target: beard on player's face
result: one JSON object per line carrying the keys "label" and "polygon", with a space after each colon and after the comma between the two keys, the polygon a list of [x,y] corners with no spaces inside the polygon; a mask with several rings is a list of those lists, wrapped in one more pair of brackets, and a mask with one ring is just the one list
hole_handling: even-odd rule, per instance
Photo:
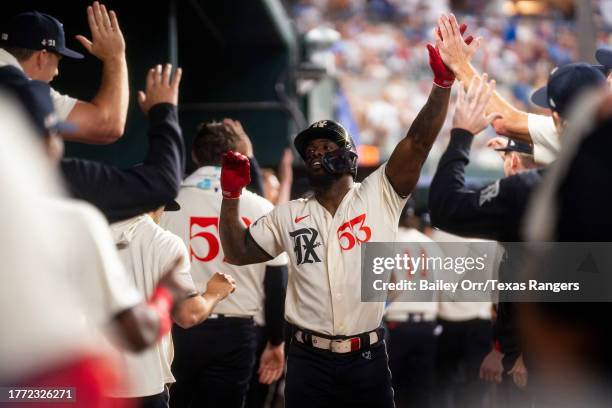
{"label": "beard on player's face", "polygon": [[309,169],[307,172],[307,178],[311,187],[319,190],[329,188],[338,180],[345,174],[331,174],[323,170],[319,170],[313,171]]}

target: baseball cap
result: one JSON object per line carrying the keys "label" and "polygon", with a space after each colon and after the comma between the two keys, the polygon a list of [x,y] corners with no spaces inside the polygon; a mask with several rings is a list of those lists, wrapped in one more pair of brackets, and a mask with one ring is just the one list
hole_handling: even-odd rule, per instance
{"label": "baseball cap", "polygon": [[502,148],[493,149],[496,151],[505,152],[515,152],[533,155],[533,147],[531,144],[511,139],[508,139],[507,145]]}
{"label": "baseball cap", "polygon": [[172,200],[166,204],[164,208],[164,211],[179,211],[181,208],[180,204],[175,200]]}
{"label": "baseball cap", "polygon": [[73,133],[76,129],[75,125],[67,122],[63,122],[59,120],[50,96],[50,89],[49,85],[41,81],[29,80],[21,70],[15,67],[6,65],[0,69],[0,89],[4,89],[14,96],[22,105],[22,106],[41,136],[53,131],[63,133]]}
{"label": "baseball cap", "polygon": [[612,48],[606,47],[601,47],[597,49],[595,56],[597,62],[607,70],[612,69]]}
{"label": "baseball cap", "polygon": [[65,46],[65,35],[62,23],[53,17],[43,13],[34,11],[19,14],[13,17],[8,23],[7,27],[3,28],[0,35],[0,45],[16,47],[34,50],[40,50],[45,49],[70,58],[79,59],[83,58],[82,54],[70,49]]}
{"label": "baseball cap", "polygon": [[554,69],[550,75],[547,86],[539,88],[531,95],[531,100],[535,105],[553,110],[563,116],[571,104],[578,95],[589,88],[596,87],[606,82],[606,77],[600,70],[587,63],[572,63]]}

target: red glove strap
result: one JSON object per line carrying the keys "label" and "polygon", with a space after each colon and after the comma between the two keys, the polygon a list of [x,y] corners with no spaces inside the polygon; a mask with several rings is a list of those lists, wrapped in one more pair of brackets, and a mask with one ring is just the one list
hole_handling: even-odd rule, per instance
{"label": "red glove strap", "polygon": [[230,191],[222,190],[222,194],[224,198],[229,199],[238,199],[241,195],[241,190],[235,191]]}
{"label": "red glove strap", "polygon": [[158,337],[162,337],[170,331],[172,322],[170,314],[173,303],[173,298],[171,292],[165,287],[161,285],[157,285],[155,291],[147,303],[149,307],[153,309],[158,314],[160,322]]}

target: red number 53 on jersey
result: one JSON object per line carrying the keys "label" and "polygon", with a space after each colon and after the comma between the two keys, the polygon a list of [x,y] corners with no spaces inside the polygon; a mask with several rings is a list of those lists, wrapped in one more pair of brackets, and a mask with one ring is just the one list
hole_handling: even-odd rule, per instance
{"label": "red number 53 on jersey", "polygon": [[371,238],[371,229],[365,225],[366,218],[366,214],[364,213],[342,224],[337,230],[337,234],[341,249],[345,251],[351,250],[356,245],[360,245],[361,243],[368,242]]}
{"label": "red number 53 on jersey", "polygon": [[[220,240],[218,231],[219,217],[190,217],[190,224],[189,228],[190,234],[190,241],[189,250],[191,263],[195,260],[202,262],[209,262],[213,260],[219,255],[220,249]],[[248,228],[252,221],[245,217],[241,218]],[[200,254],[196,252],[195,245],[200,250]]]}

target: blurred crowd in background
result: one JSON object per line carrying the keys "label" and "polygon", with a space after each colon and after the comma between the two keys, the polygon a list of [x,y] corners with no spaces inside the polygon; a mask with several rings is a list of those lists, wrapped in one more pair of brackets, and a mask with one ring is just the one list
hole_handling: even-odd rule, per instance
{"label": "blurred crowd in background", "polygon": [[[317,62],[328,65],[328,69],[336,73],[340,97],[336,107],[337,115],[352,132],[360,144],[377,147],[380,161],[385,160],[405,133],[429,95],[430,77],[426,44],[433,42],[432,28],[440,14],[450,11],[449,1],[405,0],[350,1],[340,0],[299,0],[290,2],[289,9],[300,32],[306,35],[313,29],[327,27],[338,32],[338,40],[331,48],[334,58],[330,59],[323,53],[316,56]],[[468,24],[474,37],[482,37],[481,49],[474,57],[474,66],[497,80],[497,90],[520,110],[538,113],[543,111],[529,102],[530,94],[539,87],[545,85],[550,72],[554,67],[578,61],[578,47],[574,21],[551,9],[545,15],[529,16],[511,16],[491,6],[496,2],[475,2],[470,13],[462,14],[455,12],[460,20]],[[612,24],[608,16],[604,1],[595,1],[595,17],[598,45],[611,44]],[[478,167],[497,168],[497,156],[486,145],[487,137],[482,137],[475,141],[472,160]],[[446,144],[451,125],[448,119],[430,155],[430,163],[436,163]],[[494,136],[494,132],[489,128],[487,136]]]}

